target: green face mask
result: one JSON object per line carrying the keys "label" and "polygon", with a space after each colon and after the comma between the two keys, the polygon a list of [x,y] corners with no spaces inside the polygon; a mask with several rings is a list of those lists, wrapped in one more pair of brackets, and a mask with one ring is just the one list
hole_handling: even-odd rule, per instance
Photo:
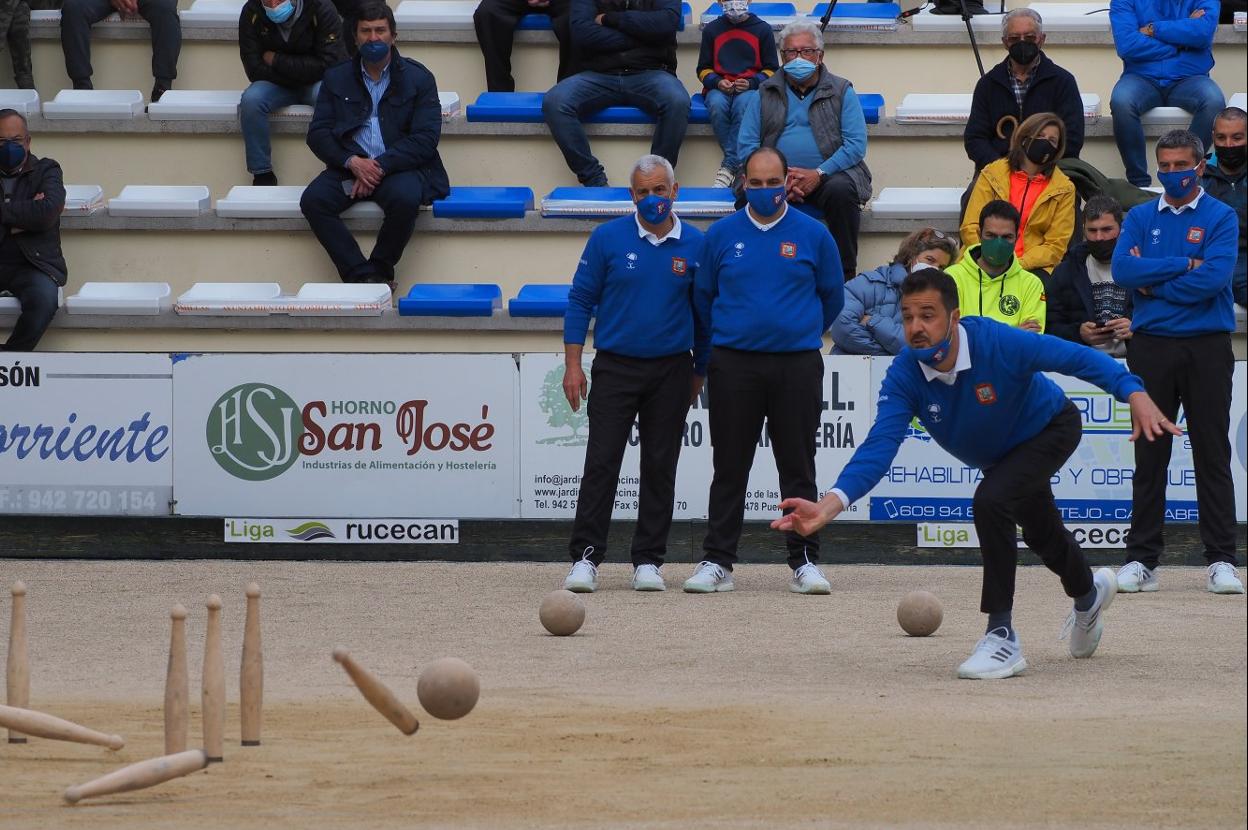
{"label": "green face mask", "polygon": [[1013,257],[1015,245],[1014,241],[1003,238],[982,239],[980,251],[981,258],[989,265],[995,268],[999,268],[1008,265]]}

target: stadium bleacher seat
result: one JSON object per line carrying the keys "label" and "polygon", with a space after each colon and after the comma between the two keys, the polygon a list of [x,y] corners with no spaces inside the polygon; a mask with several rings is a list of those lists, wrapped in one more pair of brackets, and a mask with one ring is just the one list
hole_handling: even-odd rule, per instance
{"label": "stadium bleacher seat", "polygon": [[[773,29],[779,29],[799,16],[796,7],[793,3],[785,2],[751,2],[750,11],[764,21],[770,24]],[[704,27],[724,13],[720,3],[714,2],[700,15],[700,25]]]}
{"label": "stadium bleacher seat", "polygon": [[65,304],[68,314],[155,315],[172,308],[171,288],[168,282],[92,282],[83,283],[77,293],[68,297]]}
{"label": "stadium bleacher seat", "polygon": [[870,208],[874,216],[884,218],[925,220],[952,219],[956,222],[960,214],[963,187],[885,187],[871,203]]}
{"label": "stadium bleacher seat", "polygon": [[1227,102],[1228,106],[1236,107],[1248,111],[1248,93],[1244,92],[1239,92],[1231,95]]}
{"label": "stadium bleacher seat", "polygon": [[6,108],[13,109],[27,116],[38,114],[40,110],[40,98],[38,92],[32,89],[2,89],[0,93],[0,108]]}
{"label": "stadium bleacher seat", "polygon": [[501,308],[501,287],[491,284],[418,284],[412,286],[407,295],[399,299],[398,306],[400,315],[413,316],[488,317]]}
{"label": "stadium bleacher seat", "polygon": [[189,8],[180,11],[179,15],[182,27],[197,28],[208,28],[237,26],[244,3],[243,0],[193,0]]}
{"label": "stadium bleacher seat", "polygon": [[102,186],[96,185],[65,185],[66,199],[62,215],[89,215],[103,209],[105,205]]}
{"label": "stadium bleacher seat", "polygon": [[75,90],[69,89],[58,92],[54,99],[43,104],[43,117],[50,119],[97,119],[106,118],[131,119],[141,117],[144,111],[145,104],[142,92],[138,90]]}
{"label": "stadium bleacher seat", "polygon": [[[571,186],[555,188],[541,200],[542,217],[588,218],[605,218],[631,214],[635,209],[627,188],[617,187],[587,187]],[[735,211],[734,196],[729,188],[681,187],[675,205],[676,212],[684,218],[707,218],[727,215]]]}
{"label": "stadium bleacher seat", "polygon": [[127,185],[117,197],[108,200],[108,213],[113,216],[148,217],[195,217],[208,210],[210,197],[208,187],[200,185]]}
{"label": "stadium bleacher seat", "polygon": [[[911,26],[915,32],[958,32],[965,33],[965,24],[960,15],[952,14],[933,14],[931,8],[925,8],[921,11],[909,18]],[[972,16],[972,25],[977,35],[995,33],[999,36],[1001,21],[1001,14],[982,14]]]}
{"label": "stadium bleacher seat", "polygon": [[486,219],[524,218],[525,212],[534,209],[534,193],[530,187],[452,187],[448,198],[433,202],[432,208],[434,216],[440,218]]}
{"label": "stadium bleacher seat", "polygon": [[1059,3],[1033,3],[1028,6],[1041,15],[1046,33],[1083,31],[1106,32],[1110,31],[1109,12],[1109,4],[1105,2],[1089,3],[1085,2]]}
{"label": "stadium bleacher seat", "polygon": [[305,188],[301,186],[233,186],[225,197],[217,200],[215,210],[218,216],[234,218],[301,218],[300,199]]}
{"label": "stadium bleacher seat", "polygon": [[473,14],[478,4],[477,0],[402,0],[395,10],[396,25],[435,30],[440,29],[473,29]]}
{"label": "stadium bleacher seat", "polygon": [[516,296],[508,301],[508,312],[513,317],[564,317],[567,307],[571,284],[525,284],[520,289]]}
{"label": "stadium bleacher seat", "polygon": [[305,283],[294,296],[286,299],[287,313],[293,316],[378,316],[393,307],[391,294],[388,284]]}
{"label": "stadium bleacher seat", "polygon": [[[551,19],[549,15],[537,14],[526,14],[521,17],[517,26],[517,30],[524,31],[552,31]],[[681,31],[692,22],[692,11],[689,2],[682,2],[681,7],[682,12],[679,27]]]}
{"label": "stadium bleacher seat", "polygon": [[[879,3],[853,2],[855,3],[837,3],[834,8],[827,27],[828,31],[880,31],[887,32],[896,31],[901,10],[900,5],[896,3]],[[809,16],[819,21],[827,11],[828,3],[822,2],[815,5]]]}
{"label": "stadium bleacher seat", "polygon": [[274,313],[274,304],[281,296],[281,286],[275,282],[196,282],[190,289],[178,297],[173,309],[179,314],[218,315],[266,315]]}
{"label": "stadium bleacher seat", "polygon": [[148,105],[148,117],[152,120],[196,120],[236,118],[242,92],[234,90],[184,90],[175,89],[167,91],[159,100]]}
{"label": "stadium bleacher seat", "polygon": [[[906,95],[895,110],[895,122],[900,123],[955,124],[965,124],[969,118],[973,95],[969,93],[911,93]],[[1101,117],[1101,100],[1098,94],[1084,92],[1081,96],[1086,120],[1095,121]]]}

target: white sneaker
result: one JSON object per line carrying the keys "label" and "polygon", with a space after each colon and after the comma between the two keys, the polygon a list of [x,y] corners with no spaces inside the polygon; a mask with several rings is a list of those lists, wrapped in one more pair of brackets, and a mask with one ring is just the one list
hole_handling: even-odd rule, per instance
{"label": "white sneaker", "polygon": [[1140,562],[1133,561],[1121,566],[1116,575],[1118,592],[1128,593],[1145,592],[1154,592],[1160,589],[1155,570],[1149,569]]}
{"label": "white sneaker", "polygon": [[589,558],[593,551],[593,547],[587,547],[581,560],[574,563],[563,583],[563,588],[574,593],[594,593],[598,587],[597,568]]}
{"label": "white sneaker", "polygon": [[794,571],[793,577],[789,585],[789,590],[794,593],[823,595],[830,594],[831,588],[830,584],[820,570],[817,565],[808,562]]}
{"label": "white sneaker", "polygon": [[658,566],[650,564],[644,564],[635,567],[632,583],[633,590],[646,592],[657,591],[666,591],[666,586]]}
{"label": "white sneaker", "polygon": [[736,176],[732,171],[722,166],[717,172],[713,180],[713,187],[718,188],[731,188],[735,181]]}
{"label": "white sneaker", "polygon": [[1002,679],[1020,674],[1028,667],[1016,635],[1013,641],[1002,635],[1007,633],[1006,628],[997,628],[985,635],[977,644],[972,654],[958,669],[958,677],[962,679]]}
{"label": "white sneaker", "polygon": [[1088,658],[1094,654],[1099,644],[1103,631],[1102,613],[1109,607],[1118,589],[1114,572],[1108,568],[1102,568],[1095,572],[1093,579],[1096,595],[1093,605],[1086,611],[1072,610],[1066,622],[1059,639],[1070,638],[1069,651],[1074,658]]}
{"label": "white sneaker", "polygon": [[734,591],[734,585],[731,573],[717,564],[707,561],[702,561],[697,567],[693,575],[683,583],[683,590],[687,593],[710,593]]}
{"label": "white sneaker", "polygon": [[1231,563],[1223,562],[1218,562],[1208,566],[1207,589],[1210,593],[1221,594],[1245,594],[1245,588],[1238,576],[1235,568]]}

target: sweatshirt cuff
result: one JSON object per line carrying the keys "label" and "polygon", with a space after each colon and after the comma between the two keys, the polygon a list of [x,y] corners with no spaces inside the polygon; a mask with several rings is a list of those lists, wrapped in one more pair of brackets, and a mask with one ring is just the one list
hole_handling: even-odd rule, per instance
{"label": "sweatshirt cuff", "polygon": [[710,90],[717,89],[719,82],[723,79],[721,75],[713,71],[707,71],[701,79],[704,89]]}
{"label": "sweatshirt cuff", "polygon": [[830,492],[840,499],[842,506],[842,510],[847,510],[851,507],[851,502],[848,496],[841,489],[833,487]]}

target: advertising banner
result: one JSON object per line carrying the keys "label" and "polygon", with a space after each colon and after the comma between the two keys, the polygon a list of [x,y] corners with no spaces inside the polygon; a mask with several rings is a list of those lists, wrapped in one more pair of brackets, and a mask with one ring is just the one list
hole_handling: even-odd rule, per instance
{"label": "advertising banner", "polygon": [[182,355],[174,362],[175,484],[180,515],[324,517],[513,517],[517,516],[516,423],[517,367],[511,355],[265,354]]}
{"label": "advertising banner", "polygon": [[[918,523],[916,527],[916,548],[979,548],[979,542],[975,525],[968,523]],[[1128,524],[1066,524],[1082,548],[1091,549],[1125,549]],[[1020,548],[1025,547],[1020,528],[1018,532],[1018,544]]]}
{"label": "advertising banner", "polygon": [[[563,357],[557,354],[535,353],[520,355],[520,485],[522,517],[570,519],[574,516],[589,427],[585,402],[573,413],[562,391]],[[823,494],[865,434],[870,421],[870,370],[869,357],[825,357],[824,410],[816,436],[818,481]],[[675,513],[676,519],[705,519],[713,465],[705,388],[686,418],[676,484]],[[780,496],[776,469],[765,431],[760,436],[746,496],[746,519],[775,519]],[[613,517],[621,519],[636,519],[639,473],[639,441],[635,425],[622,464]],[[867,510],[864,501],[842,515],[849,520],[866,520]],[[588,377],[593,355],[583,357]]]}
{"label": "advertising banner", "polygon": [[228,543],[349,544],[457,544],[459,540],[458,520],[435,519],[429,520],[395,519],[319,519],[315,520],[291,518],[226,518],[224,522],[224,541]]}
{"label": "advertising banner", "polygon": [[0,370],[0,513],[83,515],[168,515],[172,496],[172,389],[170,359],[164,354],[106,354],[7,353]]}

